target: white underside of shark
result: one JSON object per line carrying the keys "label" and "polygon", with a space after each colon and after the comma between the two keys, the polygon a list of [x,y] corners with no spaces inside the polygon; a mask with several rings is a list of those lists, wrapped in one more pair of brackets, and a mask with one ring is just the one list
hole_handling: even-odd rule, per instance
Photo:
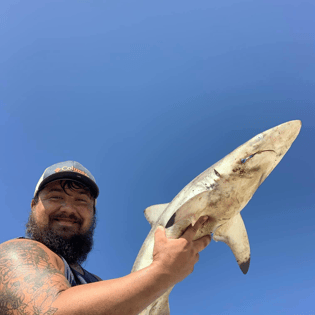
{"label": "white underside of shark", "polygon": [[[158,226],[166,227],[166,236],[171,239],[178,239],[190,224],[194,224],[200,216],[209,215],[209,220],[199,230],[194,239],[207,235],[212,234],[212,239],[226,243],[232,251],[240,268],[245,275],[248,271],[250,259],[250,248],[246,229],[240,213],[250,200],[257,189],[268,176],[285,155],[300,132],[301,126],[301,120],[297,120],[284,123],[268,130],[256,136],[239,147],[199,175],[180,191],[176,197],[168,204],[155,205],[145,209],[145,216],[151,225],[151,229],[138,254],[131,272],[142,269],[150,265],[153,261],[154,235]],[[138,315],[170,315],[168,298],[173,286],[167,292],[157,299]]]}

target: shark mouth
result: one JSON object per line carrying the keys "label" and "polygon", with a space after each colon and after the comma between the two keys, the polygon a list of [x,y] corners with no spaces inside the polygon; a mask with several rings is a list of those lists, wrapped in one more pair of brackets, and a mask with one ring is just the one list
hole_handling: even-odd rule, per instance
{"label": "shark mouth", "polygon": [[261,154],[259,153],[270,151],[276,153],[274,150],[261,150],[263,151],[259,151],[243,159],[241,159],[241,163],[243,164],[247,162],[246,161],[250,159],[257,154]]}

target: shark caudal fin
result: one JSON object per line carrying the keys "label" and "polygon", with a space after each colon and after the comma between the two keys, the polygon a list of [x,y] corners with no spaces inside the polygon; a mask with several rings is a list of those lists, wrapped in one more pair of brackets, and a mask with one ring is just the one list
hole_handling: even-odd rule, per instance
{"label": "shark caudal fin", "polygon": [[169,204],[170,203],[165,203],[167,204],[163,204],[153,205],[149,207],[144,210],[144,214],[147,220],[151,225],[152,226],[158,219]]}
{"label": "shark caudal fin", "polygon": [[226,223],[216,229],[213,235],[213,239],[216,241],[222,241],[228,245],[232,251],[235,257],[240,268],[245,275],[249,269],[250,257],[250,248],[246,229],[242,218],[240,212]]}

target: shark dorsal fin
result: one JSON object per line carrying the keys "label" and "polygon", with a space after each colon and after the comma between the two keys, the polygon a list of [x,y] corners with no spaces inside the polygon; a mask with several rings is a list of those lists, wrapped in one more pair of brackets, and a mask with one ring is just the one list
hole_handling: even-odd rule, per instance
{"label": "shark dorsal fin", "polygon": [[162,213],[166,208],[169,204],[170,203],[165,203],[167,204],[163,204],[153,205],[149,207],[144,210],[144,214],[148,222],[153,226],[153,225],[158,219]]}
{"label": "shark dorsal fin", "polygon": [[248,238],[246,229],[242,218],[239,212],[226,223],[222,225],[216,229],[213,235],[213,239],[216,241],[222,241],[228,245],[232,251],[235,257],[240,268],[245,275],[249,269],[250,257],[250,250]]}

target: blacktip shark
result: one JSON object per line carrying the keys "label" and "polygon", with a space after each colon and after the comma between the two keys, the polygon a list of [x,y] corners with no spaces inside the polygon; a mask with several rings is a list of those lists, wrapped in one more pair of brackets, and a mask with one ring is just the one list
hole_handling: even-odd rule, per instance
{"label": "blacktip shark", "polygon": [[[182,189],[170,203],[150,206],[144,212],[145,216],[151,225],[151,229],[140,250],[133,266],[132,272],[143,269],[151,264],[153,260],[154,234],[159,225],[165,227],[166,236],[171,239],[178,239],[190,224],[194,224],[202,216],[206,215],[210,218],[197,232],[194,239],[210,234],[215,241],[222,241],[230,247],[242,272],[246,274],[249,268],[250,258],[250,248],[246,229],[240,213],[252,197],[258,188],[282,159],[300,132],[301,126],[301,120],[295,120],[284,123],[259,134],[237,148],[198,176]],[[138,315],[169,315],[169,295],[174,286],[173,286]]]}

